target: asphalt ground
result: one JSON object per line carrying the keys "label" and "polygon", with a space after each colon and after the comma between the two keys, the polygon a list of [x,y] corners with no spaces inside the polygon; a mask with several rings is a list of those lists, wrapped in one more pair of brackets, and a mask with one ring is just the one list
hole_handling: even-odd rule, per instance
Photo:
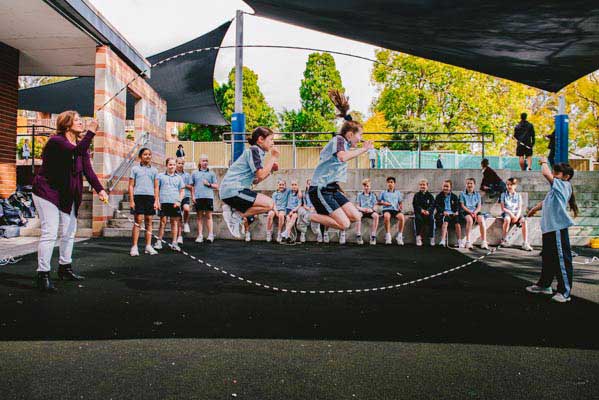
{"label": "asphalt ground", "polygon": [[[539,269],[527,256],[507,251],[497,256],[505,264],[500,269],[480,262],[457,272],[396,290],[345,295],[294,294],[276,293],[226,277],[174,252],[164,249],[159,256],[128,257],[128,239],[95,239],[75,245],[76,270],[88,277],[83,283],[57,282],[60,294],[40,295],[33,286],[36,255],[26,256],[17,264],[0,268],[0,398],[201,398],[296,399],[503,398],[593,398],[599,388],[599,332],[596,321],[599,303],[576,296],[576,278],[573,302],[557,305],[544,296],[530,296],[523,290],[528,280],[505,269],[510,259],[519,266],[526,257],[530,275]],[[468,261],[468,256],[450,249],[388,246],[285,245],[218,241],[211,245],[186,244],[185,249],[199,258],[241,276],[273,286],[310,290],[351,289],[383,286],[420,278]],[[591,280],[585,290],[598,290]]]}

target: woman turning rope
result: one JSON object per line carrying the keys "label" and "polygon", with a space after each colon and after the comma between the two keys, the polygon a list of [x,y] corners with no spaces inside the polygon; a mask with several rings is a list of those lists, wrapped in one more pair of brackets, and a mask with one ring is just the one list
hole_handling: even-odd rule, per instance
{"label": "woman turning rope", "polygon": [[60,235],[59,250],[60,254],[58,272],[59,279],[82,280],[82,276],[76,274],[72,268],[72,252],[77,224],[77,215],[82,199],[84,174],[92,187],[99,195],[100,201],[106,201],[108,196],[92,168],[89,151],[98,124],[94,119],[84,131],[83,123],[78,113],[74,111],[65,111],[58,116],[56,134],[49,139],[43,150],[42,157],[42,165],[33,181],[33,199],[41,221],[41,233],[38,250],[37,286],[41,291],[50,292],[57,291],[50,278],[52,252],[59,233]]}

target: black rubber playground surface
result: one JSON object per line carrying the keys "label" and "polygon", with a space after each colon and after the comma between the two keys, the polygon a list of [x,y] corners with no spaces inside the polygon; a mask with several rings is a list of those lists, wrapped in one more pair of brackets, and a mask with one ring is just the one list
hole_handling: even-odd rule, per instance
{"label": "black rubber playground surface", "polygon": [[[57,374],[56,366],[65,364],[71,371],[96,359],[88,368],[116,368],[120,377],[113,386],[98,384],[84,397],[143,398],[283,398],[452,398],[527,397],[531,394],[584,398],[597,390],[599,365],[598,304],[577,297],[568,305],[550,303],[547,298],[527,295],[523,289],[529,283],[479,263],[456,272],[405,288],[358,294],[280,294],[233,279],[167,249],[157,256],[130,257],[128,239],[95,239],[75,245],[76,269],[88,278],[83,283],[57,282],[59,295],[41,295],[32,287],[36,255],[25,256],[17,265],[0,267],[0,358],[0,373],[4,377],[21,369],[20,380],[1,383],[16,398],[43,398],[43,392],[31,389],[33,374],[22,369],[42,365]],[[245,278],[278,287],[305,290],[358,289],[385,286],[423,277],[469,261],[464,255],[450,249],[388,246],[285,245],[218,241],[211,245],[185,244],[184,248],[195,256]],[[145,376],[150,365],[171,359],[194,370],[185,372],[201,380],[180,381],[187,375],[154,369],[152,377],[160,382],[142,396],[122,376],[132,369]],[[447,386],[425,389],[405,376],[426,376]],[[530,367],[530,388],[524,380],[512,386],[509,377],[518,373],[516,366]],[[241,387],[229,373],[244,365],[235,375],[255,384]],[[84,347],[91,359],[72,358]],[[214,360],[210,365],[196,365],[199,356]],[[546,393],[539,381],[553,386]],[[466,377],[456,378],[467,370],[473,371]],[[363,378],[368,380],[353,388]]]}

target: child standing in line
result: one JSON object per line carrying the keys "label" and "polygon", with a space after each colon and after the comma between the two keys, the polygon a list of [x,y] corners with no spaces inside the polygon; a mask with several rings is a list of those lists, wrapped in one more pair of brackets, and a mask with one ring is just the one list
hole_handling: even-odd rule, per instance
{"label": "child standing in line", "polygon": [[446,180],[443,182],[442,191],[435,197],[436,217],[436,223],[442,226],[440,246],[447,246],[449,241],[448,236],[448,226],[451,222],[454,225],[457,239],[455,247],[463,247],[463,242],[461,238],[461,227],[460,222],[461,220],[459,210],[459,199],[452,191],[452,180]]}
{"label": "child standing in line", "polygon": [[288,199],[290,191],[286,186],[286,181],[283,179],[279,179],[277,186],[277,191],[273,193],[272,198],[274,202],[275,206],[274,210],[269,211],[267,218],[267,226],[266,241],[269,242],[272,240],[272,231],[275,215],[278,219],[278,227],[277,242],[281,244],[282,238],[282,232],[285,225],[285,219]]}
{"label": "child standing in line", "polygon": [[297,220],[298,216],[298,211],[301,206],[301,201],[302,195],[297,181],[295,179],[291,183],[291,189],[288,195],[288,198],[286,206],[286,225],[285,230],[282,234],[282,238],[286,243],[291,243],[291,230],[295,224]]}
{"label": "child standing in line", "polygon": [[[271,129],[264,127],[256,127],[248,139],[249,146],[242,154],[229,168],[219,187],[219,193],[223,203],[223,217],[232,236],[237,239],[241,238],[240,225],[244,219],[268,212],[274,209],[274,201],[269,197],[250,189],[253,184],[258,184],[268,177],[272,171],[278,170],[278,160],[280,153],[274,145],[274,133]],[[266,151],[271,153],[269,161],[264,161]]]}
{"label": "child standing in line", "polygon": [[425,227],[428,227],[428,235],[431,247],[435,245],[435,221],[434,217],[435,205],[435,198],[428,190],[428,181],[422,178],[419,182],[419,191],[415,194],[413,199],[414,221],[414,230],[416,234],[416,246],[422,246],[422,239]]}
{"label": "child standing in line", "polygon": [[561,303],[570,302],[573,272],[572,257],[568,229],[574,222],[568,213],[568,204],[575,217],[578,215],[578,208],[570,181],[574,175],[574,170],[569,164],[561,163],[554,165],[553,172],[548,167],[546,159],[544,157],[541,161],[543,176],[550,182],[551,187],[544,200],[532,209],[528,216],[533,216],[538,210],[543,209],[543,214],[541,220],[541,226],[543,247],[542,254],[542,268],[541,275],[537,284],[525,288],[528,292],[536,294],[553,294],[551,286],[554,278],[558,280],[557,293],[552,297],[553,301]]}
{"label": "child standing in line", "polygon": [[371,190],[371,184],[370,179],[364,179],[362,182],[363,192],[357,194],[356,207],[362,213],[362,217],[356,224],[357,236],[357,244],[362,245],[363,241],[361,234],[362,218],[372,218],[372,223],[370,237],[370,245],[376,245],[376,237],[379,221],[379,214],[375,211],[375,207],[378,201],[377,197]]}
{"label": "child standing in line", "polygon": [[466,181],[466,188],[460,195],[460,204],[462,215],[466,222],[466,230],[465,247],[468,249],[472,249],[473,245],[470,239],[471,231],[474,223],[478,223],[480,231],[481,241],[481,249],[489,249],[486,237],[486,231],[485,214],[481,210],[482,206],[480,194],[475,191],[475,178],[468,178]]}
{"label": "child standing in line", "polygon": [[195,241],[198,243],[203,243],[203,219],[206,219],[206,226],[208,230],[208,242],[213,243],[214,239],[213,226],[213,219],[212,215],[214,208],[214,190],[218,189],[218,185],[216,175],[208,168],[208,156],[202,153],[198,166],[198,170],[194,171],[191,176],[192,196],[197,216],[197,230],[198,234]]}
{"label": "child standing in line", "polygon": [[162,249],[162,240],[168,217],[171,223],[172,241],[171,248],[176,251],[180,251],[177,239],[178,239],[179,225],[181,221],[181,204],[184,194],[185,185],[181,176],[176,174],[176,159],[169,156],[166,160],[166,171],[157,175],[155,181],[154,187],[155,197],[155,208],[160,211],[160,225],[158,237],[159,238],[154,247],[156,249]]}
{"label": "child standing in line", "polygon": [[297,225],[300,232],[300,242],[305,244],[306,238],[306,233],[309,225],[312,230],[317,236],[317,242],[322,243],[323,239],[320,224],[314,223],[308,223],[304,222],[310,217],[308,217],[310,213],[314,213],[315,211],[314,207],[307,193],[307,189],[311,186],[311,179],[306,179],[306,188],[301,199],[302,205],[298,212],[298,220]]}
{"label": "child standing in line", "polygon": [[129,182],[129,197],[131,212],[134,216],[135,220],[132,230],[132,246],[130,252],[130,256],[139,256],[138,243],[141,223],[145,221],[145,254],[155,255],[157,253],[152,246],[152,231],[153,217],[156,213],[155,207],[154,184],[155,179],[158,173],[157,169],[151,165],[152,151],[147,148],[142,148],[139,152],[140,165],[132,167]]}
{"label": "child standing in line", "polygon": [[398,245],[404,245],[403,236],[403,232],[405,221],[405,217],[401,211],[402,209],[402,195],[400,191],[395,190],[396,181],[394,177],[389,177],[386,179],[387,185],[387,190],[381,193],[378,204],[383,206],[382,210],[386,234],[384,243],[388,245],[392,243],[391,234],[391,218],[396,218],[398,222],[398,231],[396,239]]}
{"label": "child standing in line", "polygon": [[521,194],[516,191],[518,183],[518,178],[509,178],[507,181],[507,191],[501,194],[500,200],[502,211],[503,224],[501,246],[506,248],[509,244],[506,239],[507,234],[511,225],[513,224],[521,227],[523,240],[522,249],[528,251],[532,251],[533,249],[529,244],[527,238],[527,220],[522,216],[523,204]]}
{"label": "child standing in line", "polygon": [[176,173],[181,177],[185,185],[184,196],[181,203],[182,217],[182,224],[179,224],[178,241],[178,245],[183,243],[183,233],[187,233],[191,232],[190,227],[188,223],[190,214],[191,198],[191,190],[192,186],[191,179],[191,175],[184,171],[185,164],[185,160],[182,156],[176,159],[177,162]]}

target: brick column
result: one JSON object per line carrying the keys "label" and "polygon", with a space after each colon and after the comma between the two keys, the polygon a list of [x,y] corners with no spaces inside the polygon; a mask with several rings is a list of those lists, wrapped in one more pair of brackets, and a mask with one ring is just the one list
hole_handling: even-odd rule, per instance
{"label": "brick column", "polygon": [[19,51],[1,42],[0,43],[0,197],[6,198],[9,195],[16,189],[16,138],[18,94]]}
{"label": "brick column", "polygon": [[[93,167],[100,179],[104,184],[112,173],[124,160],[126,155],[131,149],[132,143],[126,138],[125,129],[126,107],[126,95],[127,91],[123,91],[102,110],[98,112],[96,116],[100,124],[94,143]],[[166,134],[166,103],[147,83],[144,79],[139,78],[128,88],[138,100],[135,109],[136,133],[142,130],[149,132],[154,162],[163,162]],[[96,55],[95,92],[94,104],[96,110],[135,77],[136,73],[107,46],[97,48]],[[111,208],[103,204],[94,195],[93,208],[93,221],[92,226],[94,236],[99,236],[107,221],[114,215]],[[111,193],[111,205],[117,206],[126,190],[128,179],[128,172],[115,189]]]}

